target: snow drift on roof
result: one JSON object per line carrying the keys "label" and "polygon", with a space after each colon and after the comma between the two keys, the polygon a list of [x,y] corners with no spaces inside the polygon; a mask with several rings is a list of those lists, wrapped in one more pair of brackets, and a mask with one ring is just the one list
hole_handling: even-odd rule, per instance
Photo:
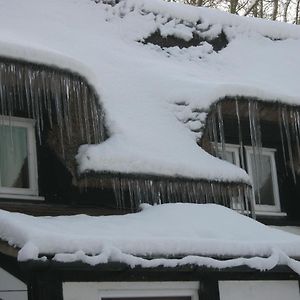
{"label": "snow drift on roof", "polygon": [[[222,97],[238,95],[256,97],[267,100],[282,101],[293,104],[299,104],[300,29],[296,26],[234,16],[214,10],[198,8],[155,0],[148,1],[136,0],[125,0],[114,6],[87,0],[45,0],[11,1],[0,0],[0,55],[23,59],[69,69],[82,75],[94,86],[104,107],[110,138],[102,144],[82,147],[77,157],[81,173],[87,170],[194,177],[201,179],[248,182],[248,174],[236,167],[211,156],[197,146],[196,141],[197,136],[182,124],[177,118],[178,108],[174,104],[184,101],[187,105],[183,113],[187,114],[194,109],[208,110],[212,103]],[[145,44],[141,42],[159,29],[165,36],[172,35],[188,40],[191,36],[194,27],[211,37],[216,36],[223,30],[229,42],[227,46],[219,52],[214,51],[211,45],[205,42],[189,48],[170,47],[163,49],[156,45]],[[203,127],[205,120],[205,113],[201,122]]]}
{"label": "snow drift on roof", "polygon": [[[278,264],[286,264],[291,262],[287,256],[300,257],[300,236],[273,229],[224,207],[212,204],[184,204],[178,203],[153,206],[143,204],[141,212],[119,216],[109,216],[93,217],[84,215],[52,217],[34,217],[18,213],[11,213],[4,211],[0,211],[0,238],[9,242],[9,244],[21,248],[19,255],[19,260],[37,259],[40,254],[55,255],[54,260],[69,262],[79,260],[93,265],[113,261],[120,261],[133,265],[141,265],[145,267],[151,267],[159,265],[174,266],[181,264],[195,264],[218,267],[228,267],[238,265],[248,264],[259,269],[268,269]],[[236,259],[219,262],[208,257],[213,256],[220,258],[235,257]],[[146,259],[145,257],[164,257],[157,260]],[[253,259],[236,258],[246,256]],[[175,257],[184,257],[180,259],[171,259]]]}

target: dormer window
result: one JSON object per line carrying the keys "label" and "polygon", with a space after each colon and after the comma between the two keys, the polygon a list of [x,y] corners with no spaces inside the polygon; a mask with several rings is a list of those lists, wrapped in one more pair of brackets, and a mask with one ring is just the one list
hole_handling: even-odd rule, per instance
{"label": "dormer window", "polygon": [[19,198],[38,195],[37,170],[36,145],[34,127],[34,120],[14,117],[0,116],[0,198]]}
{"label": "dormer window", "polygon": [[[277,175],[275,160],[275,149],[267,148],[262,148],[260,154],[257,158],[258,161],[255,163],[255,159],[253,153],[252,147],[246,147],[246,154],[248,170],[249,174],[252,179],[253,183],[253,187],[255,199],[255,210],[265,212],[280,212],[280,206],[278,186]],[[255,173],[256,164],[257,164],[259,169]]]}
{"label": "dormer window", "polygon": [[[240,167],[241,167],[240,160],[240,155],[246,156],[246,170],[251,178],[253,183],[253,189],[255,201],[255,212],[264,214],[269,213],[278,213],[281,211],[278,187],[277,173],[275,161],[275,154],[276,150],[271,148],[262,148],[260,155],[256,156],[257,161],[255,161],[252,147],[248,146],[242,148],[238,145],[226,144],[224,155],[225,160]],[[238,201],[233,201],[233,208],[239,209]],[[256,172],[256,164],[259,169]],[[220,154],[221,152],[221,146],[219,146]]]}

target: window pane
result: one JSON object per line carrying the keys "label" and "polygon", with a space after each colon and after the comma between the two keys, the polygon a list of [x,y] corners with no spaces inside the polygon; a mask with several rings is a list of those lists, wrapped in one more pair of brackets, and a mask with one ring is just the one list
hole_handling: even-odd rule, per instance
{"label": "window pane", "polygon": [[191,300],[191,297],[189,296],[164,296],[160,297],[159,296],[155,297],[104,297],[106,298],[101,297],[102,300]]}
{"label": "window pane", "polygon": [[27,137],[27,129],[23,127],[10,126],[6,125],[0,125],[0,186],[4,187],[17,188],[29,188],[29,181],[28,160]]}
{"label": "window pane", "polygon": [[[260,155],[260,159],[258,158],[257,157],[257,162],[260,166],[260,171],[259,178],[257,178],[255,171],[255,164],[254,155],[250,154],[251,161],[251,165],[253,176],[255,196],[256,204],[267,205],[275,205],[274,193],[273,188],[273,184],[271,164],[271,157],[266,155]],[[260,198],[259,200],[259,196],[260,194]]]}
{"label": "window pane", "polygon": [[225,155],[224,159],[229,162],[233,164],[236,164],[235,153],[232,151],[226,150],[224,154],[225,154]]}

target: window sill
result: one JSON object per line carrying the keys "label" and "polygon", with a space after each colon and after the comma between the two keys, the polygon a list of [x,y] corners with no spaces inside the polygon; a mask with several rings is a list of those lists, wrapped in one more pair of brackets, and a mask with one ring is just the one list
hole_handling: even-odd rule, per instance
{"label": "window sill", "polygon": [[45,200],[45,198],[41,196],[30,195],[26,195],[10,194],[0,193],[0,199],[8,199],[25,200],[36,200],[38,201]]}
{"label": "window sill", "polygon": [[283,225],[285,226],[270,226],[273,228],[287,232],[298,235],[300,236],[300,227],[298,226],[287,226]]}
{"label": "window sill", "polygon": [[275,212],[261,211],[257,211],[254,213],[258,216],[267,216],[282,217],[286,217],[287,215],[287,213],[283,212]]}
{"label": "window sill", "polygon": [[[280,212],[264,211],[255,211],[255,215],[261,217],[286,217],[287,215],[287,213],[285,212]],[[239,213],[243,214],[245,213],[249,214],[252,212],[248,211],[243,211],[239,209],[232,209]]]}

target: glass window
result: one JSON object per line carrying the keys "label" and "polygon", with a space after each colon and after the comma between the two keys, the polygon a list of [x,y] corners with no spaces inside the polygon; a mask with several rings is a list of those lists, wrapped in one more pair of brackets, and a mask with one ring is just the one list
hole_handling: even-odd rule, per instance
{"label": "glass window", "polygon": [[[261,155],[257,155],[256,160],[255,160],[252,147],[245,147],[247,162],[248,172],[253,182],[253,188],[255,200],[255,210],[258,212],[280,212],[280,204],[275,159],[275,150],[270,148],[262,148]],[[234,164],[240,167],[239,153],[240,149],[239,145],[228,144],[225,148],[224,157],[225,160]],[[235,209],[241,209],[241,201],[237,198],[232,198],[232,207]],[[221,146],[218,150],[221,151]]]}
{"label": "glass window", "polygon": [[253,188],[255,200],[255,205],[256,211],[268,211],[279,212],[280,210],[279,192],[278,189],[277,174],[275,160],[275,150],[273,149],[263,148],[261,154],[254,157],[253,151],[251,148],[247,148],[246,150],[248,170],[253,182]]}
{"label": "glass window", "polygon": [[225,150],[224,155],[225,155],[224,159],[229,162],[233,164],[237,164],[235,152],[233,151]]}
{"label": "glass window", "polygon": [[[219,145],[219,152],[220,150],[221,155],[219,156],[223,156],[223,159],[235,165],[240,166],[239,153],[239,147],[238,145],[230,144],[226,144],[224,154],[222,153],[221,145]],[[237,197],[231,197],[229,201],[230,201],[230,207],[233,209],[238,210],[242,210],[243,206],[243,201],[242,197],[241,197],[235,196]]]}
{"label": "glass window", "polygon": [[[261,205],[275,205],[275,201],[273,187],[273,182],[271,162],[271,156],[261,154],[259,158],[257,164],[260,164],[259,168],[261,169],[257,171],[256,179],[253,179],[253,183],[255,195],[255,200],[256,204]],[[255,161],[254,156],[251,152],[250,157],[250,162],[252,171],[255,170]],[[256,172],[251,172],[254,173]]]}
{"label": "glass window", "polygon": [[2,187],[23,188],[29,188],[29,177],[28,160],[27,137],[27,129],[23,127],[14,127],[7,125],[0,125],[0,138],[1,142],[0,153],[0,184]]}
{"label": "glass window", "polygon": [[37,180],[35,139],[34,132],[34,124],[32,120],[11,117],[11,118],[0,116],[0,195],[4,198],[3,194],[36,195],[37,193]]}
{"label": "glass window", "polygon": [[238,145],[230,144],[226,144],[224,154],[222,153],[222,149],[220,144],[219,147],[219,151],[220,157],[221,159],[223,155],[224,157],[223,159],[233,164],[238,166],[240,165],[239,156],[239,147]]}

